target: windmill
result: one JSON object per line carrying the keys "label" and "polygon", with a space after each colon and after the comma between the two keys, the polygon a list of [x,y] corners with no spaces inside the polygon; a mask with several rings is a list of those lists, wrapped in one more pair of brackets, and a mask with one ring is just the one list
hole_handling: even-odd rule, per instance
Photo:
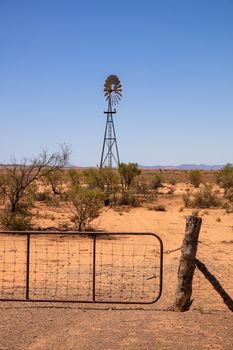
{"label": "windmill", "polygon": [[103,168],[105,166],[112,168],[113,160],[119,167],[120,162],[118,149],[115,130],[113,119],[113,114],[116,114],[116,109],[112,107],[114,106],[120,101],[122,94],[122,86],[119,79],[116,75],[109,75],[105,81],[104,88],[104,95],[108,104],[108,108],[106,112],[104,112],[107,116],[105,128],[104,138],[100,164],[100,168]]}

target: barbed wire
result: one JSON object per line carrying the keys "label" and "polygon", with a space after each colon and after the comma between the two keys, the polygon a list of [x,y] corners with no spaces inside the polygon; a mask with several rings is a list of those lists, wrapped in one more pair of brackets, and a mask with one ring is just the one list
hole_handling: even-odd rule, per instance
{"label": "barbed wire", "polygon": [[182,246],[179,247],[174,249],[163,251],[163,254],[168,254],[168,255],[177,251],[181,250],[182,248]]}
{"label": "barbed wire", "polygon": [[[74,237],[62,235],[58,233],[49,240],[45,240],[46,235],[43,233],[33,240],[32,248],[31,285],[31,294],[32,298],[49,297],[55,299],[60,297],[71,300],[75,297],[79,299],[92,297],[92,268],[93,258],[91,241],[84,237],[75,241]],[[158,267],[159,255],[157,247],[152,247],[144,241],[124,242],[117,240],[105,240],[98,246],[96,258],[97,258],[96,293],[97,297],[102,300],[107,297],[110,302],[117,298],[132,301],[138,300],[142,301],[153,297],[158,291],[159,272]],[[7,238],[6,234],[0,243],[0,299],[7,295],[15,298],[25,295],[25,287],[26,263],[25,259],[27,246],[25,237],[15,235]],[[214,241],[206,240],[199,240],[197,258],[204,263],[230,296],[233,297],[233,281],[231,277],[233,269],[233,240]],[[223,310],[225,307],[221,299],[200,271],[195,269],[193,284],[193,307],[199,309]],[[168,302],[170,304],[174,298],[179,262],[178,256],[174,254],[172,258],[165,259],[163,284],[164,286],[163,297],[159,304]],[[168,255],[181,251],[182,245],[173,249],[164,250],[163,254]],[[148,269],[149,265],[154,267]]]}

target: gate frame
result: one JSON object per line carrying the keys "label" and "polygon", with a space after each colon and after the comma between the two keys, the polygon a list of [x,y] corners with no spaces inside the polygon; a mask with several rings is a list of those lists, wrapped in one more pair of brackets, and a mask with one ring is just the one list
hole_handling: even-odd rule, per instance
{"label": "gate frame", "polygon": [[[26,247],[26,278],[25,280],[26,284],[25,289],[26,295],[25,299],[5,298],[0,298],[0,302],[5,301],[12,302],[10,301],[25,302],[37,302],[72,303],[113,304],[133,304],[137,305],[144,304],[152,304],[159,300],[162,294],[163,280],[163,243],[161,239],[158,235],[154,233],[140,232],[95,232],[63,231],[0,231],[0,234],[18,235],[27,236]],[[96,266],[96,238],[103,236],[111,236],[109,235],[132,236],[154,236],[159,242],[160,250],[159,283],[159,292],[157,296],[154,300],[148,302],[126,301],[100,301],[96,300],[95,288]],[[59,235],[63,234],[72,235],[79,235],[88,236],[93,238],[93,249],[92,251],[93,257],[92,264],[93,262],[92,295],[92,300],[83,300],[45,299],[30,299],[30,243],[31,235]]]}

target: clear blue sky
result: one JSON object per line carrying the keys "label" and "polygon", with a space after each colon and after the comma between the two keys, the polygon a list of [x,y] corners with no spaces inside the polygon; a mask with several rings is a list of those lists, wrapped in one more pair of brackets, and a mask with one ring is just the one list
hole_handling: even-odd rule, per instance
{"label": "clear blue sky", "polygon": [[194,163],[223,164],[233,161],[233,0],[73,0],[0,0],[0,119],[1,123],[0,162],[8,162],[13,155],[18,159],[38,154],[43,146],[47,146],[50,151],[55,151],[62,142],[72,147],[71,163],[82,166],[92,166],[99,165],[105,124],[103,85],[108,74],[118,74],[123,86],[123,98],[117,109],[115,124],[121,161],[138,163],[143,165]]}

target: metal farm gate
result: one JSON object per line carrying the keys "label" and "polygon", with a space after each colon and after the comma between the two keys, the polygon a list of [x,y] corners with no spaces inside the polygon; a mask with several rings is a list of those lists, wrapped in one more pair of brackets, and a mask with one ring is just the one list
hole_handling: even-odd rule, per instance
{"label": "metal farm gate", "polygon": [[67,302],[92,303],[150,304],[155,302],[160,298],[162,291],[162,267],[163,247],[161,239],[155,234],[149,233],[110,233],[44,232],[0,232],[0,301],[7,301]]}

